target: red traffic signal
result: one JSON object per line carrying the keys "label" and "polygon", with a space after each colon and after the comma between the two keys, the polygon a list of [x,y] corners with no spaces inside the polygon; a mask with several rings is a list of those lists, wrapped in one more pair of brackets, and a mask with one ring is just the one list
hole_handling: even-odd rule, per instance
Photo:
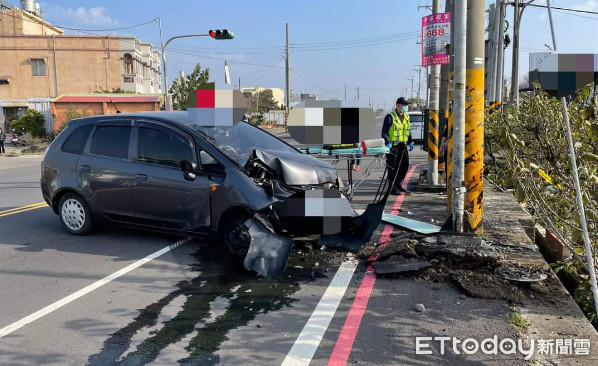
{"label": "red traffic signal", "polygon": [[221,29],[223,30],[217,29],[219,30],[211,30],[209,31],[209,35],[213,38],[218,40],[229,39],[233,39],[235,36],[233,32],[227,29]]}

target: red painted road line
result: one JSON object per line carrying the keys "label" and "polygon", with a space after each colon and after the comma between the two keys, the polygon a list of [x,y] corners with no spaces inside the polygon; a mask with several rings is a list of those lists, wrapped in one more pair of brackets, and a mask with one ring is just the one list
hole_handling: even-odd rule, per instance
{"label": "red painted road line", "polygon": [[[376,275],[372,266],[368,265],[366,272],[358,290],[354,301],[339,335],[328,362],[327,366],[345,366],[349,356],[364,313],[366,309],[370,296],[376,280]],[[379,240],[379,244],[387,243],[393,230],[392,225],[387,224],[384,229]],[[398,195],[393,206],[393,210],[399,211],[404,199],[404,195]],[[422,164],[417,164],[410,169],[405,178],[405,181],[409,181],[416,168]],[[375,256],[368,258],[368,262],[372,257],[375,261]],[[398,213],[390,211],[394,214]]]}

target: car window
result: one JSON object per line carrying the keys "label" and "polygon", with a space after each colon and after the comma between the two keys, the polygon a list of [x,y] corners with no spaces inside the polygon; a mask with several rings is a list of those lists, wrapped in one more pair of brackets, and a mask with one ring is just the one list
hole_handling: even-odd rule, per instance
{"label": "car window", "polygon": [[186,161],[195,162],[194,153],[190,140],[174,133],[170,133],[164,130],[144,127],[139,127],[137,159],[138,161],[179,168],[182,161]]}
{"label": "car window", "polygon": [[94,154],[118,158],[128,158],[128,151],[129,139],[131,131],[131,126],[98,126],[95,131],[92,140],[90,153]]}
{"label": "car window", "polygon": [[84,148],[90,133],[94,126],[93,124],[89,124],[77,128],[69,135],[64,143],[63,142],[62,149],[63,151],[77,154],[81,154]]}

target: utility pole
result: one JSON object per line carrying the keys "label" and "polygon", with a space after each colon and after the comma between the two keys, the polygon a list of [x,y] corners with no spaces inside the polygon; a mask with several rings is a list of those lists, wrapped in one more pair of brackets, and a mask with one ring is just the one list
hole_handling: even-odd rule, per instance
{"label": "utility pole", "polygon": [[506,4],[503,0],[499,0],[497,5],[498,5],[499,18],[498,25],[498,43],[497,66],[495,86],[495,97],[497,108],[500,108],[502,104],[502,100],[504,79],[504,51],[505,47],[504,42],[504,38],[506,11]]}
{"label": "utility pole", "polygon": [[498,35],[497,28],[497,17],[499,14],[494,4],[490,4],[489,11],[488,43],[487,51],[488,53],[487,72],[488,72],[485,84],[486,97],[489,103],[491,111],[494,107],[495,97],[495,88],[494,83],[496,79],[496,72],[498,48],[498,44],[497,39]]}
{"label": "utility pole", "polygon": [[347,91],[347,87],[345,82],[344,87],[344,100],[346,100]]}
{"label": "utility pole", "polygon": [[359,100],[360,99],[359,88],[358,86],[356,89],[357,100],[358,99]]}
{"label": "utility pole", "polygon": [[[428,185],[438,185],[438,131],[439,121],[438,117],[439,107],[439,93],[440,65],[433,65],[429,68],[431,69],[430,78],[430,96],[429,119],[428,152],[428,159],[427,182]],[[433,14],[440,13],[441,9],[440,0],[433,0]]]}
{"label": "utility pole", "polygon": [[[448,123],[448,117],[450,101],[449,100],[449,90],[450,74],[449,76],[450,68],[450,64],[442,64],[440,70],[440,80],[439,103],[439,108],[443,113],[445,123]],[[450,12],[452,13],[451,9],[453,8],[453,0],[446,0],[445,5],[445,12]],[[449,48],[447,51],[450,54]]]}
{"label": "utility pole", "polygon": [[418,73],[418,87],[417,94],[418,104],[420,104],[421,96],[421,73],[422,69],[421,65],[413,65],[418,67],[416,68],[414,68],[413,71]]}
{"label": "utility pole", "polygon": [[290,109],[290,72],[289,53],[290,55],[289,48],[289,26],[287,22],[285,26],[286,32],[286,47],[285,70],[285,86],[286,90],[285,113],[285,132],[288,132],[288,117]]}
{"label": "utility pole", "polygon": [[550,0],[547,0],[547,4],[549,19],[551,29],[551,33],[553,45],[553,51],[557,52],[557,47],[555,35],[553,20],[552,13],[551,5]]}
{"label": "utility pole", "polygon": [[484,23],[485,2],[481,0],[470,0],[467,14],[466,55],[466,92],[465,115],[465,142],[464,173],[466,188],[464,207],[466,213],[467,223],[465,230],[478,234],[483,233],[483,223],[482,219],[483,209],[483,182],[484,166],[483,162],[484,148],[484,77],[485,73],[484,66],[484,50],[485,46]]}
{"label": "utility pole", "polygon": [[453,82],[455,62],[454,56],[455,50],[455,0],[450,0],[450,8],[447,9],[451,14],[450,34],[449,53],[448,97],[449,107],[449,111],[447,123],[447,138],[448,142],[447,147],[446,162],[445,166],[446,172],[447,212],[451,214],[452,206],[452,196],[453,148],[453,132],[454,106],[451,110],[450,104],[453,100],[453,96],[454,82]]}
{"label": "utility pole", "polygon": [[467,10],[467,0],[455,0],[454,15],[454,44],[454,104],[453,109],[454,113],[453,128],[453,152],[452,197],[451,208],[453,220],[453,229],[458,232],[463,232],[464,200],[464,157],[465,135],[465,104],[466,70]]}
{"label": "utility pole", "polygon": [[414,92],[414,78],[412,77],[407,79],[407,80],[411,81],[411,91],[410,98],[413,98]]}
{"label": "utility pole", "polygon": [[527,5],[531,4],[535,0],[530,0],[526,3],[523,3],[519,0],[515,0],[514,4],[515,8],[514,10],[513,39],[512,73],[511,79],[511,99],[514,100],[517,107],[519,106],[519,61],[520,39],[519,35],[520,31],[521,18],[524,10]]}
{"label": "utility pole", "polygon": [[241,87],[241,78],[239,78],[238,85],[239,90],[243,89]]}

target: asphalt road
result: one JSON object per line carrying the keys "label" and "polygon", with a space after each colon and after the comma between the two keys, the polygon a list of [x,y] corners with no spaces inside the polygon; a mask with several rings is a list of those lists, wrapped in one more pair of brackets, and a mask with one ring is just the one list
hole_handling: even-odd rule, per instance
{"label": "asphalt road", "polygon": [[[345,257],[344,253],[332,253],[295,248],[283,278],[278,281],[257,278],[255,274],[245,271],[222,250],[218,243],[194,240],[181,244],[152,260],[96,288],[97,282],[184,238],[104,227],[85,237],[70,236],[62,228],[58,218],[48,206],[13,214],[0,214],[0,352],[0,365],[137,365],[198,364],[273,365],[282,363],[305,326]],[[0,212],[43,201],[39,188],[40,158],[1,158],[0,164]],[[324,335],[321,344],[329,347],[337,339]],[[17,327],[3,336],[8,326]],[[353,277],[361,276],[359,269]]]}
{"label": "asphalt road", "polygon": [[[195,240],[181,243],[181,237],[104,227],[88,236],[78,237],[65,233],[56,216],[48,206],[12,214],[0,214],[0,365],[294,365],[327,365],[338,349],[344,350],[350,364],[427,364],[427,360],[413,356],[414,336],[420,334],[443,334],[447,327],[478,328],[482,335],[481,319],[489,314],[500,316],[509,311],[502,303],[491,303],[480,309],[478,304],[464,304],[465,312],[429,314],[427,319],[414,316],[413,301],[441,304],[459,299],[459,292],[449,287],[435,292],[411,281],[376,281],[361,323],[356,325],[354,341],[338,340],[341,329],[345,330],[347,315],[352,312],[366,273],[366,265],[349,260],[342,252],[311,250],[309,246],[296,245],[283,278],[277,281],[258,278],[229,257],[217,243]],[[42,201],[39,189],[39,158],[1,158],[0,163],[0,212]],[[357,208],[365,208],[377,187],[381,169],[373,172],[353,201]],[[417,147],[411,155],[412,164],[426,162],[426,154]],[[442,359],[435,357],[428,360],[442,365]],[[455,360],[448,360],[451,365],[465,364]]]}

